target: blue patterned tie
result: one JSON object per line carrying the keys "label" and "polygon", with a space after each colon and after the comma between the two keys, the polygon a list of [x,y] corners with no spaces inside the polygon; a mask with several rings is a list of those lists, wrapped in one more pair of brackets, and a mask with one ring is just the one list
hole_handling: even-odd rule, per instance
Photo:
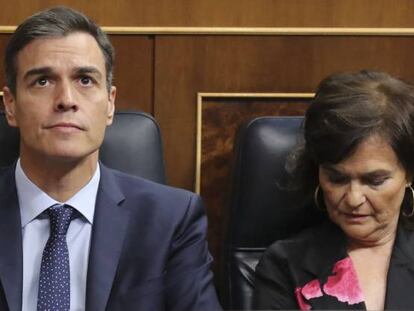
{"label": "blue patterned tie", "polygon": [[43,252],[40,272],[37,311],[68,311],[70,308],[70,279],[69,256],[66,238],[66,234],[73,215],[73,208],[69,206],[56,204],[50,207],[48,211],[50,222],[50,235]]}

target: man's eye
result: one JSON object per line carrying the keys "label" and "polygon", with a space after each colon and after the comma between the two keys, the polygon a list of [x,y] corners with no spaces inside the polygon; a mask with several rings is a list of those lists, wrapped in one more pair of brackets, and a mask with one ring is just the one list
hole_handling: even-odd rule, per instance
{"label": "man's eye", "polygon": [[93,82],[93,80],[89,77],[81,77],[80,80],[79,80],[82,85],[87,86],[92,84]]}
{"label": "man's eye", "polygon": [[36,80],[35,83],[37,85],[42,87],[47,86],[49,82],[47,78],[40,78]]}

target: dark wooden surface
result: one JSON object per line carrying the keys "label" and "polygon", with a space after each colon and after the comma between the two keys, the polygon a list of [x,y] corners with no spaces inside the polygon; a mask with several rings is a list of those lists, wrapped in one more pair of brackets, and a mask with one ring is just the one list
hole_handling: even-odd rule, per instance
{"label": "dark wooden surface", "polygon": [[115,48],[116,53],[115,58],[114,83],[117,87],[116,109],[138,109],[153,114],[154,108],[153,93],[154,85],[153,66],[154,38],[147,36],[111,35],[110,38]]}
{"label": "dark wooden surface", "polygon": [[83,11],[100,23],[106,26],[162,26],[253,27],[414,27],[414,2],[410,0],[223,0],[156,0],[119,0],[115,1],[109,0],[92,1],[76,0],[18,0],[12,1],[0,0],[0,25],[16,25],[28,16],[39,10],[56,5],[67,5]]}

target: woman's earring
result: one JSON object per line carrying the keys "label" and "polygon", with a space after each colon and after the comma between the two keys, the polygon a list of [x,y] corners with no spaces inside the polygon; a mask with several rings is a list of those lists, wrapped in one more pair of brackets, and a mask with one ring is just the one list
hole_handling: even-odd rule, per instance
{"label": "woman's earring", "polygon": [[402,210],[402,214],[403,216],[408,218],[413,216],[414,214],[414,190],[411,185],[408,185],[407,188],[409,188],[411,191],[412,198],[411,205],[412,208],[410,213],[408,214],[403,211]]}

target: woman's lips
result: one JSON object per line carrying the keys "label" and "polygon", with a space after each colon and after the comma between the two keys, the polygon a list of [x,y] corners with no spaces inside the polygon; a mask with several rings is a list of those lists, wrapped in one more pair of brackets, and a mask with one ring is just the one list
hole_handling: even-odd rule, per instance
{"label": "woman's lips", "polygon": [[366,214],[362,214],[348,213],[342,213],[348,221],[355,222],[361,222],[367,219],[370,215]]}

